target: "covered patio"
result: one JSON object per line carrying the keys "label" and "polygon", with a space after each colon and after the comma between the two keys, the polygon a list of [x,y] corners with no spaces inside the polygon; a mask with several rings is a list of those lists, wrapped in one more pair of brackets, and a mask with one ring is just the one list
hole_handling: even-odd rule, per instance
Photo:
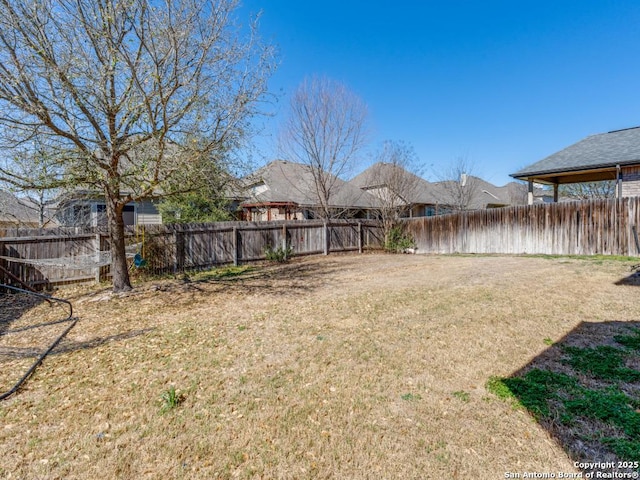
{"label": "covered patio", "polygon": [[528,181],[528,203],[532,205],[534,182],[553,186],[554,202],[558,202],[558,186],[562,184],[604,181],[616,181],[616,198],[640,196],[640,126],[590,136],[511,175],[515,179]]}

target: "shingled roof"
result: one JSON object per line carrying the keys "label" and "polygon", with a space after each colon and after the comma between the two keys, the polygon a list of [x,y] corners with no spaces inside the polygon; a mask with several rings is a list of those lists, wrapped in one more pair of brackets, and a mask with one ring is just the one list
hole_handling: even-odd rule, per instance
{"label": "shingled roof", "polygon": [[[403,191],[395,193],[404,199],[406,202],[416,204],[439,204],[438,193],[431,183],[399,166],[388,163],[378,162],[355,177],[349,183],[361,189],[366,190],[373,190],[386,187],[389,188],[400,187]],[[397,175],[403,176],[403,178],[397,179],[393,179]],[[397,185],[386,185],[389,181]]]}
{"label": "shingled roof", "polygon": [[[263,203],[292,202],[305,207],[313,207],[319,204],[318,196],[315,191],[315,184],[310,166],[282,160],[275,160],[244,179],[244,183],[248,191],[248,198],[244,204]],[[371,208],[375,206],[375,198],[355,186],[335,177],[335,186],[329,199],[330,207],[335,208],[355,207],[360,208]]]}
{"label": "shingled roof", "polygon": [[640,164],[640,126],[627,129],[592,135],[511,175],[515,178],[525,180],[532,180],[550,183],[566,183],[609,179],[617,166]]}
{"label": "shingled roof", "polygon": [[38,226],[39,222],[37,211],[37,207],[26,200],[19,199],[10,193],[5,191],[0,191],[0,225],[11,225],[34,226]]}

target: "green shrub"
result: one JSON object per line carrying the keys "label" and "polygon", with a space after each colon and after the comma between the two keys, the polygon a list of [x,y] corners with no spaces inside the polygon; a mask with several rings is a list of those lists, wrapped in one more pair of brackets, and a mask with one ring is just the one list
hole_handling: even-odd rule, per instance
{"label": "green shrub", "polygon": [[399,226],[394,226],[396,227],[391,228],[386,237],[385,250],[396,253],[401,252],[407,249],[415,248],[415,243],[414,239]]}
{"label": "green shrub", "polygon": [[265,256],[267,260],[280,263],[283,263],[288,261],[292,255],[293,251],[289,245],[285,249],[281,246],[275,249],[269,246],[265,250]]}

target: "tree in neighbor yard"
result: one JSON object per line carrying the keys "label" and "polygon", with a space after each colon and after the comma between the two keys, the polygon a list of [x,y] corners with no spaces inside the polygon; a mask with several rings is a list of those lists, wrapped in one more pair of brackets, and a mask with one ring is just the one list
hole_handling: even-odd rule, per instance
{"label": "tree in neighbor yard", "polygon": [[246,138],[252,117],[266,98],[267,80],[274,67],[273,50],[258,40],[255,21],[246,29],[236,19],[237,0],[0,0],[0,147],[14,148],[33,138],[46,138],[47,143],[64,154],[64,179],[70,185],[96,188],[104,194],[109,228],[114,291],[130,290],[122,213],[126,204],[161,192],[173,176],[204,157],[220,161]]}
{"label": "tree in neighbor yard", "polygon": [[375,154],[376,163],[366,171],[368,178],[365,179],[367,191],[376,197],[377,203],[376,213],[382,223],[386,245],[393,228],[397,226],[400,218],[408,216],[410,210],[419,197],[422,180],[417,174],[418,166],[418,159],[415,151],[411,145],[401,141],[386,140]]}
{"label": "tree in neighbor yard", "polygon": [[605,180],[607,181],[590,182],[567,184],[560,185],[559,190],[561,196],[577,200],[600,199],[608,199],[615,198],[616,184],[615,180]]}
{"label": "tree in neighbor yard", "polygon": [[358,155],[366,141],[366,133],[367,105],[343,83],[323,77],[311,77],[305,79],[292,96],[289,115],[284,127],[280,134],[280,148],[286,158],[305,165],[309,168],[313,181],[313,185],[297,186],[292,187],[311,189],[317,198],[319,209],[318,214],[323,218],[331,218],[334,213],[331,208],[331,197],[336,194],[340,185],[339,178],[348,175],[358,160]]}
{"label": "tree in neighbor yard", "polygon": [[464,211],[472,208],[472,204],[479,191],[479,186],[475,176],[474,177],[475,166],[467,157],[462,156],[457,158],[447,167],[441,172],[437,174],[440,180],[437,184],[442,190],[445,196],[443,202],[455,211]]}

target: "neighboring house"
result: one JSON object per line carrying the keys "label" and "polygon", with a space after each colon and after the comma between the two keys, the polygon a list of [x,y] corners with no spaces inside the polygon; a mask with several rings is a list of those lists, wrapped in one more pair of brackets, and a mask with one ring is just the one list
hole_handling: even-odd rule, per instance
{"label": "neighboring house", "polygon": [[[455,210],[471,210],[499,208],[527,204],[527,186],[517,182],[511,182],[501,187],[496,186],[478,177],[463,174],[461,179],[457,181],[452,180],[442,181],[434,183],[435,194],[442,204],[449,205]],[[541,203],[543,195],[542,189],[536,189],[536,197]]]}
{"label": "neighboring house", "polygon": [[[106,203],[103,196],[87,191],[74,191],[63,196],[58,203],[56,219],[62,226],[76,226],[87,227],[107,225]],[[123,217],[125,226],[130,225],[149,225],[162,223],[162,219],[158,209],[158,199],[145,199],[140,201],[130,203],[124,206]]]}
{"label": "neighboring house", "polygon": [[[383,163],[377,163],[349,181],[353,184],[379,198],[388,199],[392,194],[399,198],[399,204],[410,206],[406,213],[407,217],[431,216],[448,213],[457,210],[472,210],[503,207],[526,204],[527,198],[527,186],[513,181],[502,187],[498,187],[480,178],[469,175],[463,175],[461,179],[436,182],[432,183],[397,166]],[[537,194],[543,195],[538,189]]]}
{"label": "neighboring house", "polygon": [[[21,199],[6,191],[0,191],[0,228],[15,227],[39,228],[41,225],[38,206],[25,199]],[[42,223],[51,223],[48,219]]]}
{"label": "neighboring house", "polygon": [[558,186],[562,184],[603,181],[607,180],[616,182],[616,198],[635,196],[640,196],[640,127],[634,127],[590,136],[511,175],[514,178],[529,182],[529,191],[532,191],[534,182],[542,184],[552,185],[554,190],[554,201],[558,201]]}
{"label": "neighboring house", "polygon": [[[276,160],[243,179],[247,198],[242,204],[244,220],[255,221],[284,220],[299,220],[317,218],[321,206],[311,168],[306,165],[280,160]],[[337,217],[368,218],[375,205],[375,198],[355,186],[340,179],[333,177],[334,186],[329,199],[329,207]]]}
{"label": "neighboring house", "polygon": [[442,199],[438,198],[438,190],[429,182],[397,165],[382,162],[378,162],[373,165],[352,179],[349,183],[369,193],[378,199],[384,208],[389,206],[402,207],[402,215],[408,217],[415,217],[430,216],[451,211],[448,207],[442,203]]}

